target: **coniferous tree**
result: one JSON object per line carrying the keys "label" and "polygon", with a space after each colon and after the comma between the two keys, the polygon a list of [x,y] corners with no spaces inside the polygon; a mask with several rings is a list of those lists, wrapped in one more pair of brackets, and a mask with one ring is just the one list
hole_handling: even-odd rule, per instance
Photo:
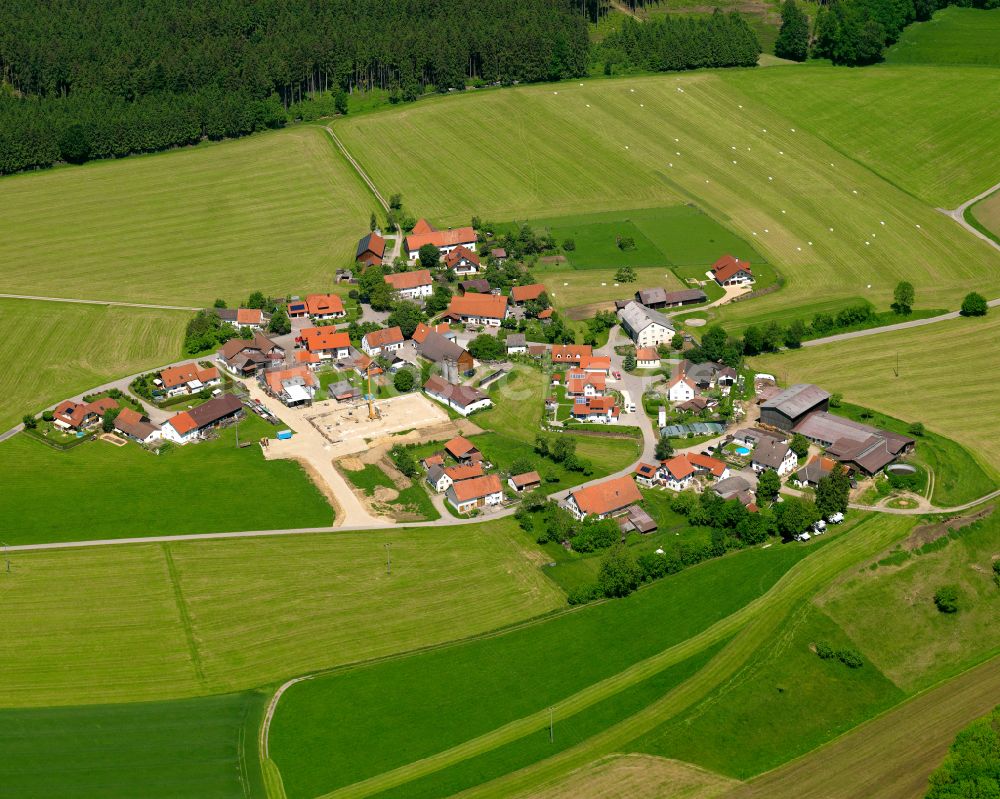
{"label": "coniferous tree", "polygon": [[809,23],[808,18],[794,0],[785,0],[781,13],[782,21],[778,37],[775,44],[775,56],[800,62],[805,61],[808,56],[809,40]]}

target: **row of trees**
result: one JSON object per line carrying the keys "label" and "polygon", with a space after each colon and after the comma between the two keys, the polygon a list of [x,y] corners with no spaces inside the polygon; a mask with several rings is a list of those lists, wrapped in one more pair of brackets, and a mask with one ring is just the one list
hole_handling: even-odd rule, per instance
{"label": "row of trees", "polygon": [[615,65],[647,71],[669,71],[716,67],[748,67],[755,66],[762,51],[757,35],[742,16],[737,13],[724,14],[718,8],[710,17],[704,18],[668,15],[641,23],[631,18],[625,19],[620,29],[608,35],[600,46],[598,54],[605,62],[605,72],[611,74]]}
{"label": "row of trees", "polygon": [[57,161],[120,156],[191,143],[205,137],[237,136],[331,109],[312,109],[321,93],[328,93],[335,111],[346,111],[345,91],[386,89],[394,100],[412,100],[431,87],[444,91],[474,83],[505,83],[552,80],[585,75],[590,58],[584,8],[564,0],[172,0],[151,4],[139,0],[108,0],[99,4],[80,0],[13,0],[5,4],[4,25],[0,27],[0,79],[11,88],[0,101],[0,173],[51,165]]}

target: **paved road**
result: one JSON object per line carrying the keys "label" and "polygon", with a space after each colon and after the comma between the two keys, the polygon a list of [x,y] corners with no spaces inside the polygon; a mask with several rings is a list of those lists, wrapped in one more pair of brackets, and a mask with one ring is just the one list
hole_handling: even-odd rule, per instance
{"label": "paved road", "polygon": [[[955,311],[937,316],[878,327],[838,334],[802,342],[802,347],[809,347],[832,343],[870,336],[898,330],[903,330],[959,318],[961,312]],[[989,308],[1000,306],[1000,298],[988,301]]]}
{"label": "paved road", "polygon": [[56,297],[12,294],[0,294],[0,298],[55,302],[107,306],[127,307],[165,310],[198,311],[202,307],[150,304],[129,302]]}
{"label": "paved road", "polygon": [[859,510],[872,511],[896,515],[919,515],[927,513],[942,514],[955,513],[965,511],[991,500],[1000,497],[1000,488],[990,493],[969,502],[956,506],[944,508],[939,508],[932,506],[930,510],[926,508],[900,509],[891,508],[880,506],[870,506],[851,503],[849,507]]}
{"label": "paved road", "polygon": [[975,203],[1000,190],[1000,183],[998,183],[978,195],[963,203],[955,209],[946,209],[938,208],[937,210],[952,218],[968,231],[994,248],[1000,251],[1000,245],[988,236],[983,233],[967,222],[964,215],[966,210]]}

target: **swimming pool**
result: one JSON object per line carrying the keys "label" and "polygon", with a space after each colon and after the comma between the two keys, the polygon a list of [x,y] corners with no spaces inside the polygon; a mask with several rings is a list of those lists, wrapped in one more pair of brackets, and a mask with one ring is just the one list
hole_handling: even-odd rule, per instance
{"label": "swimming pool", "polygon": [[742,446],[738,446],[735,451],[738,455],[743,456],[749,455],[751,451],[749,448]]}

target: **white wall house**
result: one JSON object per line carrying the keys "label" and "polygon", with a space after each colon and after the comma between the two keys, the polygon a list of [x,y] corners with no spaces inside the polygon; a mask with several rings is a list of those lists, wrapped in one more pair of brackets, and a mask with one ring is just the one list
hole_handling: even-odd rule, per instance
{"label": "white wall house", "polygon": [[630,301],[618,314],[622,327],[638,347],[646,348],[650,347],[654,348],[671,340],[675,332],[673,325],[669,318],[657,311],[646,307],[634,301]]}
{"label": "white wall house", "polygon": [[672,379],[668,388],[668,396],[670,401],[674,403],[681,403],[689,401],[695,397],[697,393],[697,388],[693,382],[683,374],[679,374]]}

